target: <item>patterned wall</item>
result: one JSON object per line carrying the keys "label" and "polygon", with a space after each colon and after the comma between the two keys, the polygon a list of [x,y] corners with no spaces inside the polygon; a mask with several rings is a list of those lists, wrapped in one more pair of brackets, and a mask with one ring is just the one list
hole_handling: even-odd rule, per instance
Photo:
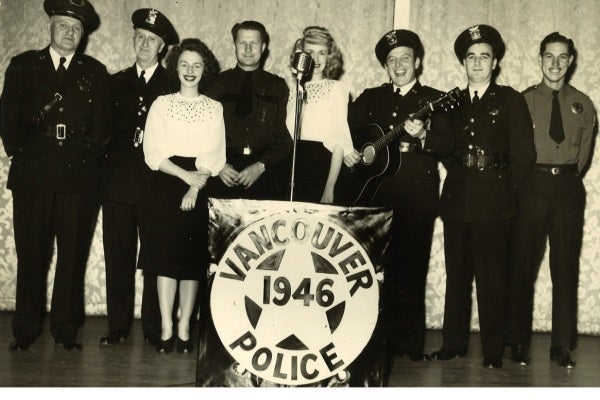
{"label": "patterned wall", "polygon": [[[292,44],[305,26],[316,24],[328,27],[337,40],[344,55],[346,72],[342,77],[352,88],[356,96],[365,88],[386,82],[385,72],[378,64],[373,53],[374,45],[382,35],[393,27],[394,0],[306,0],[302,1],[264,0],[91,0],[102,19],[101,27],[89,37],[87,52],[107,65],[109,72],[113,73],[133,63],[130,15],[136,8],[155,7],[167,14],[182,37],[201,37],[214,52],[224,69],[232,67],[235,63],[229,30],[233,24],[244,19],[255,19],[264,23],[271,35],[271,53],[265,68],[293,82],[288,68],[289,54]],[[479,23],[493,24],[504,36],[508,48],[498,82],[511,85],[520,90],[540,81],[536,57],[539,41],[549,32],[558,30],[574,39],[580,54],[578,68],[571,83],[590,95],[597,108],[600,104],[600,75],[594,70],[592,61],[599,52],[595,43],[600,34],[596,21],[600,14],[600,4],[594,0],[573,0],[567,3],[556,0],[506,1],[480,0],[412,0],[410,4],[409,28],[419,33],[426,49],[422,82],[442,90],[465,86],[464,75],[452,49],[454,38],[466,27]],[[579,294],[579,332],[600,334],[600,272],[594,261],[599,258],[600,240],[600,182],[600,167],[596,161],[585,178],[588,200]],[[42,8],[42,0],[0,0],[0,86],[10,57],[28,49],[41,48],[48,44],[48,36],[43,29],[47,20]],[[0,148],[0,310],[14,310],[16,260],[12,231],[12,199],[10,191],[5,189],[8,163],[4,150]],[[438,328],[442,326],[445,280],[441,223],[437,222],[427,289],[428,327]],[[91,315],[105,315],[104,272],[101,227],[98,222],[86,274],[86,312]],[[551,327],[551,287],[546,258],[537,283],[534,329],[546,331]],[[477,327],[476,307],[474,308],[472,326]],[[136,311],[139,315],[140,290],[138,290]],[[558,10],[549,16],[548,10]],[[49,278],[53,278],[53,266]]]}

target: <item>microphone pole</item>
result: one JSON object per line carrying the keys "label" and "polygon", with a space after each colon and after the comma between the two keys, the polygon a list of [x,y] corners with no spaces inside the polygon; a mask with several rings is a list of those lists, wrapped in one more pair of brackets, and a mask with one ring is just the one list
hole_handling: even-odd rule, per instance
{"label": "microphone pole", "polygon": [[300,119],[302,107],[302,103],[305,99],[306,93],[301,81],[305,72],[308,72],[313,65],[312,57],[306,52],[299,51],[295,53],[292,62],[292,67],[297,71],[296,98],[295,116],[294,125],[292,161],[290,180],[290,201],[293,201],[295,181],[296,156],[297,144],[300,134]]}

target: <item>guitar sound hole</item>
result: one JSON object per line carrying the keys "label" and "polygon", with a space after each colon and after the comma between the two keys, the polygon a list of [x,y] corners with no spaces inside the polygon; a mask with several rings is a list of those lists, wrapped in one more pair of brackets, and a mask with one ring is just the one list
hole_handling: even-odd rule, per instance
{"label": "guitar sound hole", "polygon": [[363,147],[362,154],[362,160],[363,164],[368,165],[369,165],[374,162],[376,155],[376,151],[373,145],[366,145]]}

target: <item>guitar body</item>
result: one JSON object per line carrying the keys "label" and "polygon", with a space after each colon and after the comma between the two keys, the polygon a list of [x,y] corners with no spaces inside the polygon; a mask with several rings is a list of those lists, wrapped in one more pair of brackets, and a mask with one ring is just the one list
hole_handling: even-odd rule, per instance
{"label": "guitar body", "polygon": [[374,148],[374,144],[386,134],[378,124],[369,124],[353,138],[355,148],[363,155],[361,161],[350,169],[343,164],[336,186],[336,203],[355,206],[357,205],[368,206],[373,199],[383,180],[388,177],[395,174],[399,170],[401,163],[401,154],[397,146],[391,149],[387,146],[380,148]]}

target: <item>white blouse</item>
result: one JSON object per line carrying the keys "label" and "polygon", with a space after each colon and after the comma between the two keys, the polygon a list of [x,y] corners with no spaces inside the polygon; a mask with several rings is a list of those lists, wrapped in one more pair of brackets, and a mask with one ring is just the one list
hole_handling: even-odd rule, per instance
{"label": "white blouse", "polygon": [[[306,103],[302,103],[302,111],[300,123],[301,128],[299,137],[301,140],[320,141],[331,153],[336,144],[343,148],[344,156],[353,151],[353,145],[347,121],[347,117],[349,97],[349,86],[343,82],[335,80],[324,79],[305,83],[306,97]],[[293,139],[294,131],[294,123],[296,108],[296,88],[291,88],[288,102],[286,124]]]}
{"label": "white blouse", "polygon": [[205,168],[211,171],[211,176],[216,176],[225,164],[225,129],[222,104],[203,95],[193,98],[187,98],[178,93],[158,97],[153,103],[149,111],[145,128],[143,148],[147,165],[153,170],[158,170],[161,162],[173,156],[196,157],[195,166]]}

